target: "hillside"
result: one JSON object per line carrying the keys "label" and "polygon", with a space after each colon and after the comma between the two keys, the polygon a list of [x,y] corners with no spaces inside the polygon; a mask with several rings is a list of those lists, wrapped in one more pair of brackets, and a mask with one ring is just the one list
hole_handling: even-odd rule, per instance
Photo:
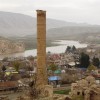
{"label": "hillside", "polygon": [[[29,49],[36,48],[36,18],[26,15],[16,13],[4,12],[0,11],[0,36],[3,36],[8,38],[11,39],[16,42],[17,41],[23,41],[25,43],[26,47],[26,49]],[[76,23],[63,21],[47,18],[47,46],[52,46],[53,44],[51,42],[58,39],[66,39],[77,40],[91,42],[100,43],[100,35],[99,37],[100,31],[100,26],[95,25],[91,25],[82,23]]]}
{"label": "hillside", "polygon": [[[20,37],[28,35],[32,35],[36,34],[36,18],[26,15],[17,13],[5,12],[0,11],[0,36],[4,36],[8,37],[13,36],[18,36]],[[53,19],[47,18],[47,30],[53,28],[57,28],[67,26],[88,26],[88,24],[81,24],[69,22],[57,20]]]}

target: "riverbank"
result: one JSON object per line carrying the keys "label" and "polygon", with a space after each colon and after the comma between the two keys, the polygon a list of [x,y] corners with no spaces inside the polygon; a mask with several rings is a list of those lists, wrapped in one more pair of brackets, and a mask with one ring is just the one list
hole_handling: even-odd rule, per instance
{"label": "riverbank", "polygon": [[[58,41],[53,41],[52,44],[55,45],[57,46],[55,46],[47,47],[46,50],[46,52],[55,53],[64,53],[68,45],[69,46],[73,46],[73,45],[77,48],[84,48],[88,46],[88,44],[80,43],[79,41],[67,40],[56,40]],[[21,57],[21,56],[25,57],[32,56],[36,56],[37,54],[37,49],[33,49],[31,50],[26,50],[26,51],[21,53],[17,53],[5,55],[0,56],[1,60],[2,59],[6,57]]]}

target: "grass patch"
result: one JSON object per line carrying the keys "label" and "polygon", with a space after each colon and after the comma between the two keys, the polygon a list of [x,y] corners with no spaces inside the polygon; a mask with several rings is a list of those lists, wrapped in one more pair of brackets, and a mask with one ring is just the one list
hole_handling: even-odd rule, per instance
{"label": "grass patch", "polygon": [[70,93],[68,92],[72,91],[70,89],[68,90],[62,90],[54,91],[54,94],[66,94],[66,95]]}
{"label": "grass patch", "polygon": [[84,100],[83,96],[76,96],[71,99],[73,100]]}

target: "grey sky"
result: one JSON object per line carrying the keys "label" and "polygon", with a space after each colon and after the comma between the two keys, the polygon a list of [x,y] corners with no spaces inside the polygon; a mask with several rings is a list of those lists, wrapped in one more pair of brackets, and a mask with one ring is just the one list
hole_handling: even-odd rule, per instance
{"label": "grey sky", "polygon": [[21,13],[33,16],[36,16],[35,10],[40,9],[46,10],[47,12],[47,17],[50,18],[63,20],[71,22],[87,23],[94,24],[99,24],[100,26],[100,0],[0,0],[0,11],[5,11]]}

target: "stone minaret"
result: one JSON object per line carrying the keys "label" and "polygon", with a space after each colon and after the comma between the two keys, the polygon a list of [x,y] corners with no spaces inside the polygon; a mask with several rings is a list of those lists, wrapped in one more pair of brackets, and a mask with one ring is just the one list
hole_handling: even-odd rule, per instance
{"label": "stone minaret", "polygon": [[47,85],[47,81],[46,66],[46,11],[41,10],[37,10],[37,79],[36,84],[38,88],[40,88],[45,85]]}

